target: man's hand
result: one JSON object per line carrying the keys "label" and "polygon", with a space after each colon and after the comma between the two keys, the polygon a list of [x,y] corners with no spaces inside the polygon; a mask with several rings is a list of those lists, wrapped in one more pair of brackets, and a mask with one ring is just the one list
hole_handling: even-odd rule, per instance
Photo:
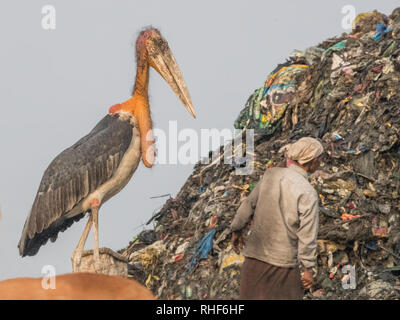
{"label": "man's hand", "polygon": [[240,251],[243,247],[243,239],[241,233],[242,232],[233,232],[232,236],[231,241],[232,246],[236,254],[240,254]]}
{"label": "man's hand", "polygon": [[313,285],[314,281],[313,274],[314,273],[311,269],[305,270],[301,278],[302,283],[305,289],[310,289]]}

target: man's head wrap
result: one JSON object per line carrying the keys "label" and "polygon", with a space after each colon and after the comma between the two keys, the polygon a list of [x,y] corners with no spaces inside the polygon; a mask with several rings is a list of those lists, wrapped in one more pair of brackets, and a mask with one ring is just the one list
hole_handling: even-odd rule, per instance
{"label": "man's head wrap", "polygon": [[316,139],[309,137],[304,137],[291,144],[287,144],[280,149],[279,152],[285,152],[285,156],[290,159],[295,161],[302,165],[320,156],[324,152],[323,147],[321,143]]}

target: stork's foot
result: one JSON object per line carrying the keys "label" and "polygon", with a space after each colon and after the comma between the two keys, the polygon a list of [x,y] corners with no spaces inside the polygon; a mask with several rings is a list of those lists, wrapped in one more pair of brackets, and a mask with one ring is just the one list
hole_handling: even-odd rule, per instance
{"label": "stork's foot", "polygon": [[97,262],[95,262],[94,265],[94,272],[98,274],[101,273],[102,273],[102,269],[100,264]]}
{"label": "stork's foot", "polygon": [[96,273],[101,273],[101,264],[99,255],[99,251],[94,250],[93,255],[93,261],[94,269]]}
{"label": "stork's foot", "polygon": [[86,242],[89,232],[92,226],[92,216],[90,216],[77,246],[73,253],[73,254],[71,258],[73,268],[73,272],[79,272],[80,267],[81,263],[84,246],[85,242]]}
{"label": "stork's foot", "polygon": [[100,259],[99,254],[99,247],[98,226],[98,215],[99,209],[98,204],[99,206],[99,202],[96,198],[95,201],[93,200],[92,204],[92,208],[91,210],[93,222],[94,236],[94,242],[93,259],[94,269],[96,273],[100,273],[101,269]]}
{"label": "stork's foot", "polygon": [[81,264],[83,250],[75,250],[71,258],[71,260],[73,268],[73,272],[79,272],[79,268]]}

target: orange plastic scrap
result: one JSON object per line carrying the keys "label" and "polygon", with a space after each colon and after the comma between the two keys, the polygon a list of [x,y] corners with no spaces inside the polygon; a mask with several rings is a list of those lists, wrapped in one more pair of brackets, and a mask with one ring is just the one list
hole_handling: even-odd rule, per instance
{"label": "orange plastic scrap", "polygon": [[211,219],[211,221],[209,227],[210,229],[215,227],[216,223],[217,225],[218,218],[217,216],[213,216]]}
{"label": "orange plastic scrap", "polygon": [[333,279],[336,274],[338,269],[339,269],[340,265],[341,264],[337,264],[336,266],[332,268],[329,276],[330,279]]}
{"label": "orange plastic scrap", "polygon": [[247,189],[251,186],[248,184],[244,185],[243,187],[233,184],[232,187],[243,191],[248,192],[248,191]]}
{"label": "orange plastic scrap", "polygon": [[359,215],[354,215],[350,214],[344,213],[341,215],[341,219],[345,221],[350,220],[354,218],[357,218],[361,216]]}
{"label": "orange plastic scrap", "polygon": [[325,203],[325,197],[321,194],[318,195],[321,201],[322,205],[326,204]]}
{"label": "orange plastic scrap", "polygon": [[324,291],[321,289],[315,291],[311,294],[315,297],[322,297],[324,295]]}

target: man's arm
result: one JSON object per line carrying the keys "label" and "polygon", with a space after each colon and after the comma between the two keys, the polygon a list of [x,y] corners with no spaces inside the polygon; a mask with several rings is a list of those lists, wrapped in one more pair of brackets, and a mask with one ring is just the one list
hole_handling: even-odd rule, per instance
{"label": "man's arm", "polygon": [[307,192],[300,196],[298,205],[300,225],[297,232],[298,240],[298,258],[300,262],[303,267],[309,270],[315,266],[317,247],[318,221],[318,200],[316,192]]}
{"label": "man's arm", "polygon": [[255,188],[253,189],[249,195],[242,203],[237,211],[237,212],[230,226],[232,231],[239,231],[244,228],[249,221],[254,209],[256,206],[259,194],[260,186],[262,182],[262,178],[257,184]]}

